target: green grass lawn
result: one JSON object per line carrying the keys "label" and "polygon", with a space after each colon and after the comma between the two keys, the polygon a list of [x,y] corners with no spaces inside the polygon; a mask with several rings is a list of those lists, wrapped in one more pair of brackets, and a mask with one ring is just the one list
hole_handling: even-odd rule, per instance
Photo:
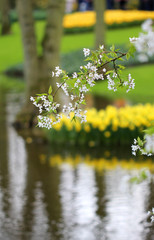
{"label": "green grass lawn", "polygon": [[[7,36],[1,36],[0,39],[0,72],[3,71],[12,65],[14,65],[23,62],[23,53],[21,40],[20,29],[18,23],[14,23],[12,26],[12,34],[11,34]],[[61,52],[64,53],[81,49],[85,47],[92,48],[94,45],[94,35],[93,31],[88,33],[75,34],[65,35],[63,36],[62,41]],[[108,30],[106,34],[106,41],[108,45],[117,44],[125,44],[127,45],[129,41],[129,37],[136,36],[138,36],[138,34],[141,30],[140,27],[131,27],[124,29],[125,28],[120,29]],[[36,30],[38,45],[38,51],[41,52],[41,45],[40,47],[41,40],[43,35],[45,22],[41,21],[40,21],[36,23]]]}
{"label": "green grass lawn", "polygon": [[107,82],[99,82],[93,87],[92,92],[94,95],[103,96],[113,100],[118,99],[124,98],[131,102],[136,103],[145,103],[147,102],[154,103],[154,64],[149,64],[151,65],[144,65],[136,67],[127,68],[124,72],[124,76],[127,76],[129,72],[135,80],[135,89],[127,93],[124,89],[119,89],[119,90],[115,92],[111,91],[108,90],[107,86]]}
{"label": "green grass lawn", "polygon": [[[143,65],[139,67],[130,68],[125,70],[125,74],[130,72],[135,79],[136,83],[136,88],[132,91],[127,94],[122,90],[116,92],[108,91],[106,82],[101,82],[97,83],[93,90],[93,94],[104,96],[114,99],[121,98],[126,98],[134,102],[153,102],[154,96],[154,69],[153,65]],[[23,62],[23,56],[21,39],[20,34],[20,29],[18,23],[12,24],[12,34],[0,38],[0,72],[4,71],[11,66]],[[94,33],[90,32],[89,33],[73,34],[63,36],[62,41],[61,52],[66,53],[74,51],[81,49],[85,47],[92,48],[94,45]],[[122,44],[127,45],[129,42],[129,37],[138,36],[138,34],[141,30],[141,28],[137,26],[131,27],[119,29],[107,30],[106,35],[107,43],[108,45],[117,44]],[[42,51],[40,45],[43,34],[45,22],[41,21],[36,23],[36,29],[38,45],[38,52]],[[10,80],[3,79],[1,74],[0,80],[2,84],[7,81],[10,87],[11,86],[17,83],[13,79],[11,83],[8,82]],[[72,62],[70,64],[74,65]],[[74,63],[75,66],[75,60]]]}

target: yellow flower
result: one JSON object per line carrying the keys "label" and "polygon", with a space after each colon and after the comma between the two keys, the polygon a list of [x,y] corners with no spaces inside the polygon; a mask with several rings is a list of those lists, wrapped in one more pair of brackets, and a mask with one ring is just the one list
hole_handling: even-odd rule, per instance
{"label": "yellow flower", "polygon": [[105,131],[104,134],[106,138],[109,138],[111,135],[112,134],[108,131]]}
{"label": "yellow flower", "polygon": [[75,122],[75,128],[77,132],[80,132],[81,130],[81,126],[80,122],[76,121],[78,122]]}
{"label": "yellow flower", "polygon": [[[143,21],[149,18],[154,19],[154,12],[147,11],[131,10],[121,11],[123,10],[106,10],[105,13],[105,21],[108,25],[117,24],[121,23],[126,22]],[[95,25],[96,19],[96,15],[94,11],[87,11],[85,12],[77,12],[70,14],[66,14],[64,17],[63,24],[64,28],[84,27],[91,27]]]}
{"label": "yellow flower", "polygon": [[90,132],[91,129],[89,125],[86,124],[84,127],[84,129],[86,132]]}
{"label": "yellow flower", "polygon": [[118,127],[113,125],[112,128],[112,129],[115,133],[118,129]]}
{"label": "yellow flower", "polygon": [[54,125],[54,129],[58,131],[60,131],[60,130],[62,126],[62,122],[58,122],[60,123],[57,123]]}

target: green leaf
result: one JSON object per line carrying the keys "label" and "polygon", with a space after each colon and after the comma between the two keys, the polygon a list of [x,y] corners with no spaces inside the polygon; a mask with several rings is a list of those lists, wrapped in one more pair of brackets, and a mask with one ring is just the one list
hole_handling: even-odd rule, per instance
{"label": "green leaf", "polygon": [[134,178],[133,176],[130,180],[131,183],[140,183],[140,181],[138,177],[136,175]]}
{"label": "green leaf", "polygon": [[141,170],[140,176],[142,179],[143,180],[147,179],[148,178],[147,174],[145,170],[143,170],[142,172]]}
{"label": "green leaf", "polygon": [[50,102],[53,102],[53,96],[52,95],[48,95],[48,98]]}
{"label": "green leaf", "polygon": [[38,96],[35,101],[37,103],[41,100],[40,96],[39,98]]}
{"label": "green leaf", "polygon": [[110,50],[114,52],[115,48],[114,43],[111,48],[110,46]]}
{"label": "green leaf", "polygon": [[143,131],[147,134],[150,135],[154,134],[154,126],[152,127],[150,127]]}
{"label": "green leaf", "polygon": [[117,66],[121,69],[125,69],[125,66],[121,65],[119,65]]}
{"label": "green leaf", "polygon": [[81,104],[86,105],[86,103],[84,99],[81,103]]}
{"label": "green leaf", "polygon": [[143,142],[138,136],[137,140],[140,147],[141,146],[142,148],[143,144]]}
{"label": "green leaf", "polygon": [[71,120],[72,121],[76,122],[76,116],[73,116]]}
{"label": "green leaf", "polygon": [[129,51],[126,55],[126,56],[127,61],[130,57],[130,55]]}
{"label": "green leaf", "polygon": [[130,50],[129,48],[129,52],[130,56],[134,57],[134,52],[136,52],[136,49],[134,45],[131,45]]}
{"label": "green leaf", "polygon": [[118,58],[119,61],[126,61],[122,58]]}
{"label": "green leaf", "polygon": [[113,70],[110,70],[106,72],[106,75],[114,72]]}
{"label": "green leaf", "polygon": [[48,93],[44,93],[40,94],[35,94],[38,96],[48,95],[46,94]]}
{"label": "green leaf", "polygon": [[114,52],[110,52],[110,56],[114,58],[118,57],[116,56],[118,55]]}
{"label": "green leaf", "polygon": [[50,86],[48,92],[48,94],[51,94],[52,92],[52,86]]}
{"label": "green leaf", "polygon": [[102,62],[104,63],[110,61],[110,58],[105,54],[103,54],[102,57]]}
{"label": "green leaf", "polygon": [[91,61],[93,59],[90,57],[86,57],[88,58],[84,59],[84,61]]}

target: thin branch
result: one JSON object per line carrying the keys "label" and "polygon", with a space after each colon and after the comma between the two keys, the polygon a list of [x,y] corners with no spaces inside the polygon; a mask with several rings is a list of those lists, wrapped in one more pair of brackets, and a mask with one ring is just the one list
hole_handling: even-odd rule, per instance
{"label": "thin branch", "polygon": [[122,83],[122,79],[121,79],[119,74],[117,70],[117,68],[114,60],[113,64],[115,71],[120,81],[120,83]]}

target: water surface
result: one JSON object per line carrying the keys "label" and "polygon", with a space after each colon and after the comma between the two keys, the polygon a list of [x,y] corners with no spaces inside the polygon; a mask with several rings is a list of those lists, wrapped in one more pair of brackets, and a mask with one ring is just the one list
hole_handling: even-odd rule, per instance
{"label": "water surface", "polygon": [[[88,150],[75,152],[70,149],[64,149],[35,142],[29,135],[25,141],[15,130],[11,124],[14,118],[15,113],[19,110],[22,96],[14,94],[9,94],[1,99],[0,130],[0,239],[5,240],[16,240],[20,239],[37,240],[46,240],[50,239],[63,240],[144,240],[154,240],[154,225],[151,224],[147,216],[147,211],[154,206],[154,181],[150,179],[154,171],[154,163],[152,157],[146,161],[133,159],[129,153],[114,150],[114,153],[98,149],[92,153]],[[139,184],[129,182],[130,178],[139,174],[142,168],[148,169],[150,173],[149,177],[143,182]]]}

